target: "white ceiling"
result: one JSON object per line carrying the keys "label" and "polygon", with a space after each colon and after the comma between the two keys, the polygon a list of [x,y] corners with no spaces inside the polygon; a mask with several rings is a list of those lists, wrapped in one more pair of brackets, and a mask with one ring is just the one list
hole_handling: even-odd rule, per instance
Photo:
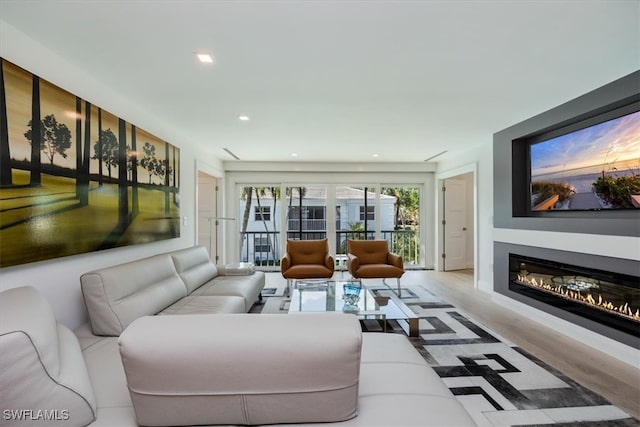
{"label": "white ceiling", "polygon": [[[157,120],[170,123],[188,140],[203,144],[221,160],[233,160],[223,149],[227,148],[245,161],[419,162],[448,149],[442,160],[468,147],[489,142],[493,133],[583,94],[640,68],[640,1],[626,1],[301,1],[150,1],[106,1],[0,0],[0,18],[49,48],[65,60],[123,94]],[[214,55],[214,65],[198,64],[193,53],[197,51],[207,51]],[[247,123],[236,120],[239,113],[252,117]]]}

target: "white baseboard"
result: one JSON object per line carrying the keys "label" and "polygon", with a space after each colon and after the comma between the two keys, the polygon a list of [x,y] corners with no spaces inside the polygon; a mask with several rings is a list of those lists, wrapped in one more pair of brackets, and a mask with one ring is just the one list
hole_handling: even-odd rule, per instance
{"label": "white baseboard", "polygon": [[497,303],[512,311],[516,311],[521,314],[568,337],[576,340],[632,366],[637,368],[640,361],[640,350],[614,340],[567,321],[495,292],[490,292],[492,300]]}

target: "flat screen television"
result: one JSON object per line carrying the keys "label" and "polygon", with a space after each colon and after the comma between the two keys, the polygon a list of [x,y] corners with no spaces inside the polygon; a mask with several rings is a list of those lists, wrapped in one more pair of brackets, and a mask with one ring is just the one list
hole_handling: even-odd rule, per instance
{"label": "flat screen television", "polygon": [[538,136],[528,142],[530,212],[596,211],[609,210],[640,209],[640,110],[595,123],[573,125],[569,128]]}

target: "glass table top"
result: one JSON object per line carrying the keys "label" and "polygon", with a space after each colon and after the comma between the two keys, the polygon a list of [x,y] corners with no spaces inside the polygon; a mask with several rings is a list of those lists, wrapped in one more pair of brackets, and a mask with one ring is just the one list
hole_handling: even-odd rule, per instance
{"label": "glass table top", "polygon": [[[388,319],[407,319],[407,314],[396,302],[393,298],[385,296],[376,296],[359,281],[355,280],[299,280],[295,283],[288,312],[328,312],[332,311],[352,313],[361,316],[384,317]],[[360,297],[356,304],[350,305],[343,298],[345,285],[361,285]]]}

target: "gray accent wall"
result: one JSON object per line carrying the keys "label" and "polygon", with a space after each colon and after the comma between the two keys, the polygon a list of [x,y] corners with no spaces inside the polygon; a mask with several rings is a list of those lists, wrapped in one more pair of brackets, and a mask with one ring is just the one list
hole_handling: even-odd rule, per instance
{"label": "gray accent wall", "polygon": [[[636,276],[640,276],[640,263],[636,250],[640,233],[640,210],[614,210],[530,213],[524,205],[528,203],[526,151],[523,147],[527,139],[584,123],[591,124],[611,114],[627,113],[640,110],[640,70],[559,106],[494,134],[493,143],[493,221],[494,229],[512,231],[513,238],[509,237],[509,233],[500,232],[500,238],[493,237],[493,288],[495,292],[612,339],[635,348],[640,347],[639,338],[509,290],[509,253],[556,261]],[[621,254],[622,258],[601,255],[613,255],[602,244],[617,245],[618,241],[635,253]],[[581,242],[585,241],[584,235],[588,236],[590,243],[582,249],[571,245],[558,245],[558,241],[570,240],[571,236],[564,233],[575,233]],[[554,243],[555,247],[544,247],[540,239],[531,239],[530,231],[539,232],[549,241]],[[559,331],[565,331],[566,327],[559,325]],[[517,190],[523,186],[524,196]]]}
{"label": "gray accent wall", "polygon": [[640,237],[640,210],[563,212],[547,212],[537,217],[520,216],[514,213],[513,195],[514,187],[513,175],[528,172],[520,170],[525,166],[521,164],[513,164],[513,141],[565,127],[601,114],[607,111],[640,102],[640,70],[550,110],[494,134],[493,143],[494,167],[494,226],[498,228],[506,228],[624,236]]}
{"label": "gray accent wall", "polygon": [[565,320],[635,348],[640,348],[640,338],[612,328],[537,300],[518,293],[509,289],[509,253],[514,254],[549,260],[589,268],[636,276],[638,275],[638,261],[586,254],[521,245],[494,242],[494,254],[495,266],[494,291]]}

